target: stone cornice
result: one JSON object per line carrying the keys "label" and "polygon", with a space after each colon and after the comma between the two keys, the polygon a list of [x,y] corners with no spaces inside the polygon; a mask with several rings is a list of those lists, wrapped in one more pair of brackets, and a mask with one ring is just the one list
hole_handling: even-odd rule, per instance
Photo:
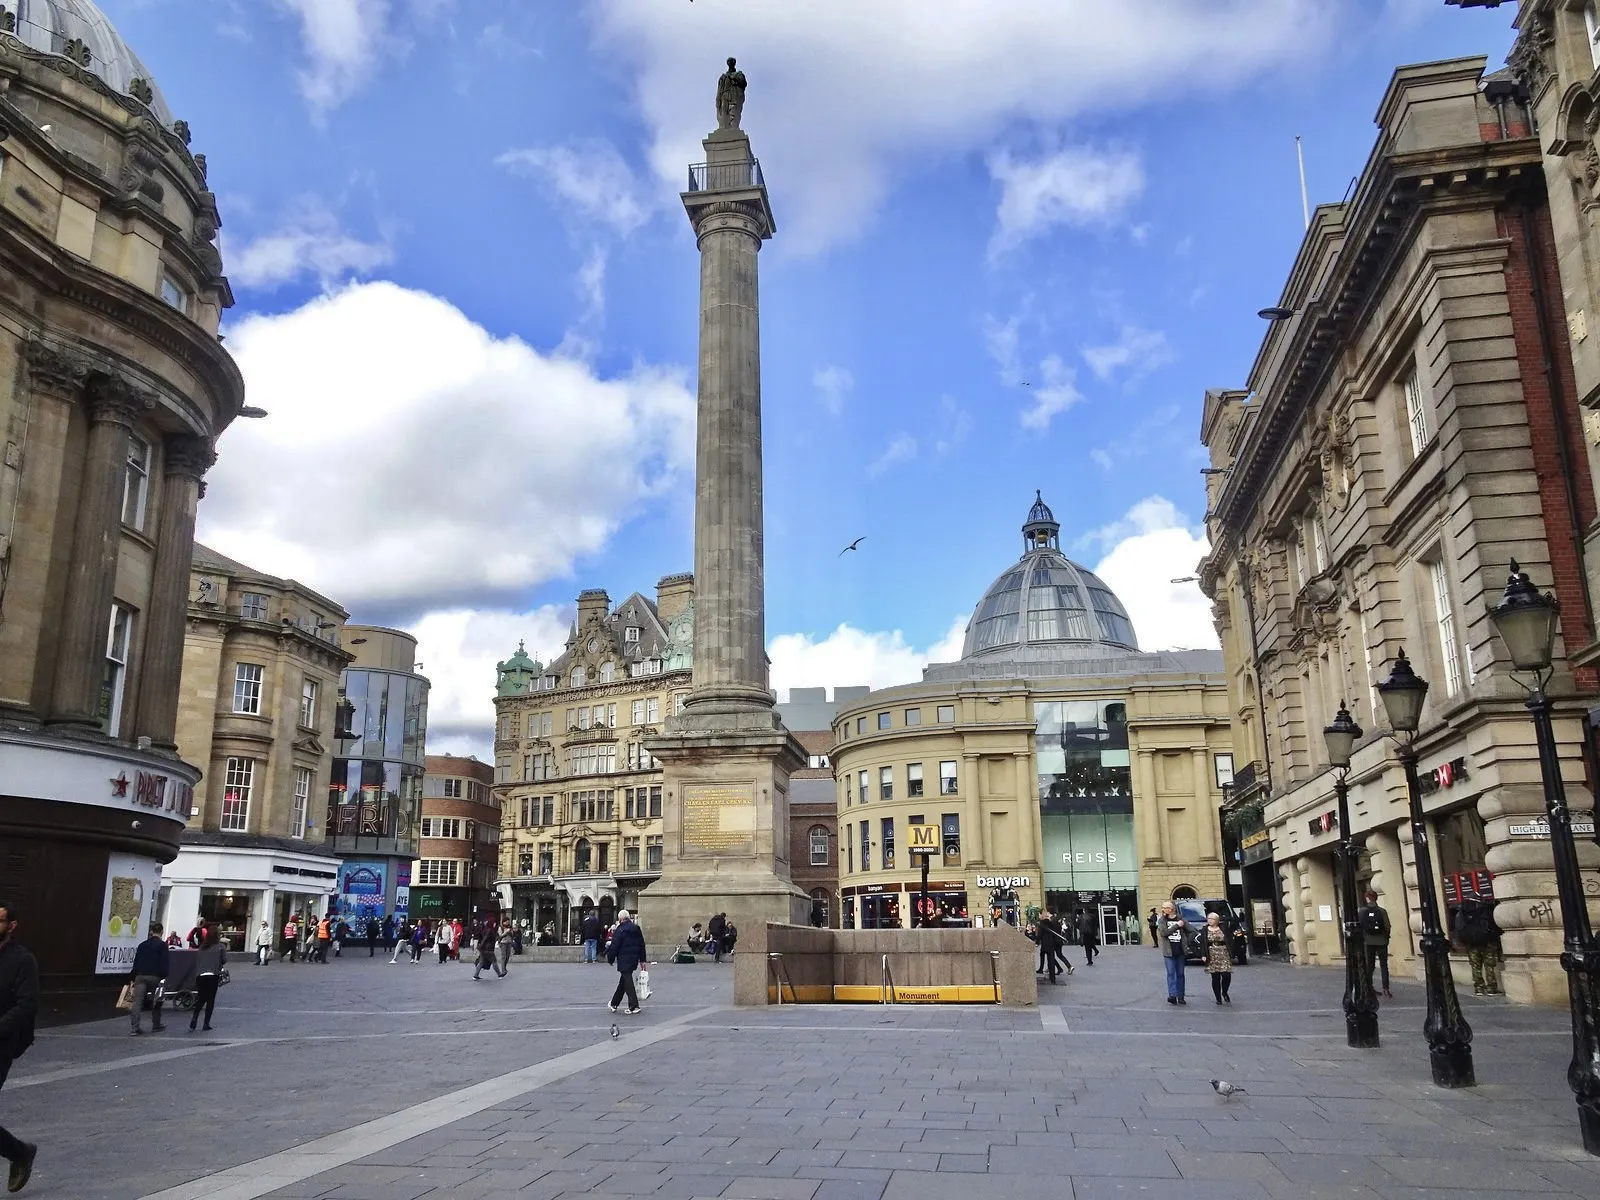
{"label": "stone cornice", "polygon": [[1543,188],[1543,177],[1537,140],[1528,138],[1477,143],[1447,154],[1430,151],[1385,156],[1375,163],[1345,213],[1345,231],[1320,294],[1305,299],[1277,366],[1259,385],[1259,417],[1242,442],[1227,481],[1212,512],[1215,524],[1214,553],[1226,554],[1242,531],[1242,515],[1253,511],[1295,444],[1294,432],[1334,374],[1340,356],[1366,322],[1370,310],[1400,263],[1399,249],[1411,245],[1426,218],[1455,207],[1477,207],[1501,201],[1520,189]]}

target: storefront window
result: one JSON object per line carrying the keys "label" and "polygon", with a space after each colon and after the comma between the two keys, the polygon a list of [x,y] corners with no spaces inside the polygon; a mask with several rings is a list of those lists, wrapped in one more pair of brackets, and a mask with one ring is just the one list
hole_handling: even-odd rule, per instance
{"label": "storefront window", "polygon": [[250,898],[249,893],[202,891],[199,908],[199,915],[209,926],[217,931],[227,949],[234,951],[243,951],[246,931],[249,927],[250,909]]}
{"label": "storefront window", "polygon": [[902,923],[900,913],[900,892],[871,894],[860,897],[862,914],[861,927],[865,929],[881,929],[900,928]]}
{"label": "storefront window", "polygon": [[1487,847],[1484,824],[1475,807],[1470,805],[1434,819],[1439,866],[1444,888],[1443,898],[1447,913],[1446,929],[1452,928],[1455,909],[1459,907],[1464,896],[1472,892],[1488,897],[1493,896],[1493,879],[1486,866]]}
{"label": "storefront window", "polygon": [[960,816],[955,813],[944,813],[941,818],[942,845],[945,867],[959,866],[961,862]]}

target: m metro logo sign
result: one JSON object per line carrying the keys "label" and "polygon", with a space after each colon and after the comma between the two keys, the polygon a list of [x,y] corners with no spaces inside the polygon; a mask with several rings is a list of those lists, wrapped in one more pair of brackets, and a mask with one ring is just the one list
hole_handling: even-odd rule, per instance
{"label": "m metro logo sign", "polygon": [[939,826],[932,824],[912,824],[908,826],[909,847],[910,853],[937,854],[940,848]]}

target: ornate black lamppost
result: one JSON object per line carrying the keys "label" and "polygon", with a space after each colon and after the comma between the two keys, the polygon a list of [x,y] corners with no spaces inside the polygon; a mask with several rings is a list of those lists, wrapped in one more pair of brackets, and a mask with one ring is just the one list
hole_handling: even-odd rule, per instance
{"label": "ornate black lamppost", "polygon": [[1331,765],[1335,768],[1335,787],[1343,864],[1341,888],[1345,942],[1346,976],[1343,1000],[1349,1046],[1361,1048],[1379,1047],[1378,1001],[1372,985],[1371,969],[1357,915],[1356,865],[1359,849],[1349,816],[1347,777],[1354,745],[1363,734],[1342,700],[1335,721],[1323,730]]}
{"label": "ornate black lamppost", "polygon": [[1449,939],[1441,928],[1439,907],[1417,773],[1417,756],[1414,745],[1428,684],[1413,671],[1402,647],[1387,680],[1377,685],[1396,741],[1398,756],[1404,769],[1408,792],[1422,927],[1420,946],[1425,972],[1427,1009],[1424,1027],[1435,1085],[1452,1088],[1476,1085],[1471,1048],[1472,1031],[1460,1008],[1449,963]]}
{"label": "ornate black lamppost", "polygon": [[1596,978],[1600,956],[1590,923],[1552,725],[1552,704],[1544,689],[1550,677],[1559,605],[1553,595],[1541,595],[1512,559],[1509,579],[1500,605],[1490,609],[1490,619],[1512,661],[1514,671],[1529,671],[1533,680],[1526,703],[1534,722],[1563,925],[1564,947],[1561,962],[1568,975],[1573,1052],[1567,1080],[1575,1094],[1584,1148],[1591,1154],[1600,1154],[1600,994]]}

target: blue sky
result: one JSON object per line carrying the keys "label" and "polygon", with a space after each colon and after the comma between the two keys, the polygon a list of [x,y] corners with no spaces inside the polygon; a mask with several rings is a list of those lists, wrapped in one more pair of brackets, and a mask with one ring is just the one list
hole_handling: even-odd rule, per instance
{"label": "blue sky", "polygon": [[724,56],[737,54],[750,82],[743,123],[766,170],[779,232],[761,253],[769,634],[775,685],[908,681],[931,655],[948,658],[974,602],[1019,550],[1019,525],[1038,487],[1057,513],[1067,548],[1119,590],[1145,647],[1214,645],[1205,599],[1170,577],[1190,574],[1204,547],[1198,420],[1204,389],[1242,382],[1303,233],[1293,137],[1303,135],[1312,203],[1338,199],[1371,150],[1374,112],[1395,65],[1474,53],[1502,63],[1513,9],[1463,12],[1432,0],[614,0],[100,0],[207,156],[236,303],[226,329],[264,419],[228,431],[201,515],[201,536],[230,555],[321,588],[363,619],[413,628],[435,688],[431,746],[485,749],[493,664],[525,637],[535,654],[558,653],[577,590],[603,585],[616,599],[690,565],[697,258],[676,191],[714,121],[711,99]]}

